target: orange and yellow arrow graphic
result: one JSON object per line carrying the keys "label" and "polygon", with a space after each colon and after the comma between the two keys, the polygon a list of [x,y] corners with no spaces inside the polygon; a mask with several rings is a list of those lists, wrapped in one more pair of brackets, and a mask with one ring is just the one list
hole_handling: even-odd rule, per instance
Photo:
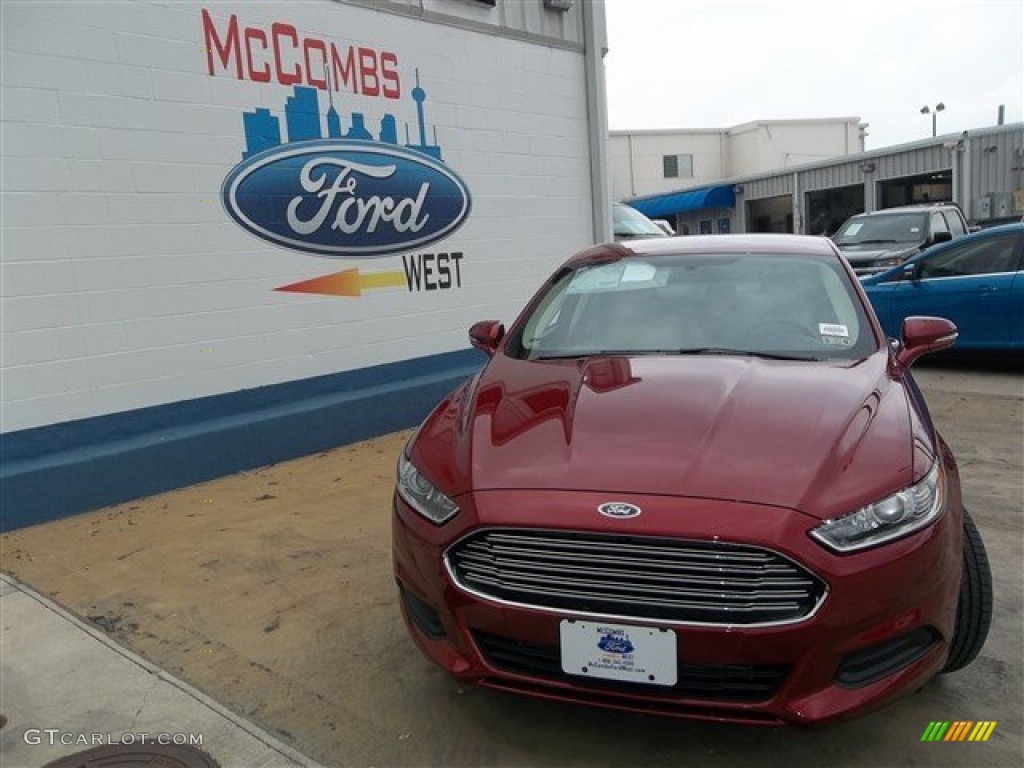
{"label": "orange and yellow arrow graphic", "polygon": [[339,272],[275,288],[274,291],[280,291],[358,297],[366,290],[403,286],[406,286],[406,275],[400,271],[361,273],[357,267]]}

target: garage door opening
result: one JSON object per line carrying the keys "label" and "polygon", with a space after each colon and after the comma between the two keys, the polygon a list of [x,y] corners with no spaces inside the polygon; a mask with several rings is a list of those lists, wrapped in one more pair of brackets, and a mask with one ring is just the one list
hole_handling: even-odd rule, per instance
{"label": "garage door opening", "polygon": [[864,211],[865,204],[864,185],[859,184],[844,187],[807,192],[808,234],[830,236],[851,216]]}
{"label": "garage door opening", "polygon": [[952,170],[946,170],[917,176],[879,181],[878,188],[879,208],[934,202],[947,202],[953,200]]}
{"label": "garage door opening", "polygon": [[792,195],[785,195],[755,200],[747,202],[747,231],[759,233],[792,233],[794,221],[792,200]]}

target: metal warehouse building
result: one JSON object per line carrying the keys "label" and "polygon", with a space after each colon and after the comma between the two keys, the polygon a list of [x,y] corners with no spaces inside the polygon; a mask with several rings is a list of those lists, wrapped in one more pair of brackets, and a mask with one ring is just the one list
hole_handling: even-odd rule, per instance
{"label": "metal warehouse building", "polygon": [[769,172],[739,176],[699,187],[640,197],[626,201],[649,217],[669,219],[680,234],[732,232],[791,232],[807,234],[831,234],[853,213],[915,203],[952,200],[960,204],[970,222],[985,226],[1024,215],[1024,124],[1018,123],[948,135]]}

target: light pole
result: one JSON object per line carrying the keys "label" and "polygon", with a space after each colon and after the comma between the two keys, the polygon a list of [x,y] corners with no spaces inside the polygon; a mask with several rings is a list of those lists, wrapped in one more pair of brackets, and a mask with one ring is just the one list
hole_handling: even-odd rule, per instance
{"label": "light pole", "polygon": [[941,102],[939,102],[931,109],[927,104],[920,109],[921,114],[932,114],[932,135],[934,138],[937,134],[937,114],[945,109],[945,105]]}

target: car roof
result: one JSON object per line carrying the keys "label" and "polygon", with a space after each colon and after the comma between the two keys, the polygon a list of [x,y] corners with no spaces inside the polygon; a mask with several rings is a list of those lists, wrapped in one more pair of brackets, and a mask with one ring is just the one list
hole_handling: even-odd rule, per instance
{"label": "car roof", "polygon": [[567,262],[565,266],[578,266],[585,263],[611,261],[625,258],[670,255],[695,255],[734,254],[738,253],[794,255],[822,258],[840,258],[832,242],[825,237],[785,234],[747,234],[696,235],[692,236],[633,239],[628,241],[596,245],[577,253]]}
{"label": "car roof", "polygon": [[[1024,222],[1012,222],[985,228],[967,235],[966,238],[977,238],[983,236],[987,236],[995,234],[1004,233],[1016,232],[1024,230]],[[965,238],[960,238],[960,240],[955,242],[960,242]]]}
{"label": "car roof", "polygon": [[910,261],[918,261],[924,256],[944,251],[953,247],[958,247],[976,240],[1024,231],[1024,223],[1015,222],[987,228],[967,234],[958,238],[932,246],[914,257]]}
{"label": "car roof", "polygon": [[960,208],[957,204],[950,202],[942,203],[929,203],[890,207],[868,212],[864,212],[854,215],[850,218],[869,217],[888,214],[924,212],[939,210],[945,208]]}

